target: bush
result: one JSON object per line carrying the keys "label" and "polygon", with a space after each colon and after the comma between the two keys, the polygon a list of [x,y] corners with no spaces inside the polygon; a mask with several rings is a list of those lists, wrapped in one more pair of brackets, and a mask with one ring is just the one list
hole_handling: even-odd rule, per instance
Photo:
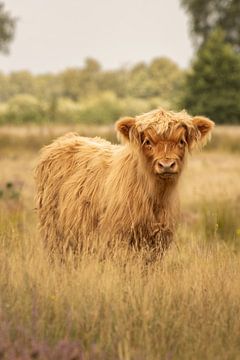
{"label": "bush", "polygon": [[21,95],[17,95],[11,98],[5,107],[2,106],[2,111],[0,111],[0,122],[16,123],[20,123],[39,122],[43,120],[46,115],[45,113],[44,106],[40,103],[38,99],[31,95],[25,94]]}
{"label": "bush", "polygon": [[57,101],[56,112],[56,117],[57,121],[64,122],[78,122],[80,118],[81,114],[81,105],[77,102],[75,102],[68,98],[61,98]]}
{"label": "bush", "polygon": [[123,111],[123,105],[121,101],[116,97],[114,93],[106,92],[92,98],[88,100],[86,100],[82,103],[82,107],[79,116],[79,121],[83,123],[89,123],[104,124],[111,123],[115,121],[122,115]]}
{"label": "bush", "polygon": [[123,116],[132,116],[149,111],[160,106],[167,108],[171,107],[167,101],[160,98],[143,99],[130,97],[123,98],[119,98],[112,92],[103,92],[93,96],[84,98],[77,102],[65,97],[52,97],[47,103],[39,100],[33,96],[27,94],[14,96],[6,103],[0,103],[0,123],[17,124],[29,123],[58,122],[63,123],[102,124],[112,124],[118,119]]}

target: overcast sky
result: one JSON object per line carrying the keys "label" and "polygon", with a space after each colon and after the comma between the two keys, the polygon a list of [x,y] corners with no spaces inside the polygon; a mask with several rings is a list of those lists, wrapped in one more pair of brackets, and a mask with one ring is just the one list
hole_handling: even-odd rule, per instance
{"label": "overcast sky", "polygon": [[153,58],[159,56],[166,56],[172,59],[182,67],[188,67],[193,51],[188,33],[187,22],[187,17],[179,5],[180,0],[4,0],[5,6],[15,16],[19,18],[15,39],[11,46],[11,51],[9,56],[0,55],[0,70],[5,72],[26,69],[36,73],[40,73],[49,71],[56,72],[67,67],[82,66],[86,57],[93,57],[100,61],[105,70],[130,65],[140,61],[148,62]]}

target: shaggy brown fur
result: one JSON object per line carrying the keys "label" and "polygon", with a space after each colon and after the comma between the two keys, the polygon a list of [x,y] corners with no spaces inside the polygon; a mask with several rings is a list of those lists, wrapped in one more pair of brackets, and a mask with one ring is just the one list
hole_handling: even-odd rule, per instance
{"label": "shaggy brown fur", "polygon": [[71,133],[58,139],[42,150],[40,161],[36,169],[37,199],[37,208],[39,213],[41,233],[47,245],[52,249],[64,250],[70,247],[74,249],[88,237],[101,235],[102,239],[113,239],[117,238],[134,244],[140,248],[144,243],[151,248],[166,249],[171,241],[178,215],[178,199],[176,190],[179,177],[183,169],[186,152],[196,145],[201,145],[205,142],[213,127],[214,123],[205,117],[191,117],[185,112],[176,113],[159,109],[133,118],[122,118],[116,124],[116,129],[124,145],[113,145],[109,142],[99,138],[91,138],[83,137]]}

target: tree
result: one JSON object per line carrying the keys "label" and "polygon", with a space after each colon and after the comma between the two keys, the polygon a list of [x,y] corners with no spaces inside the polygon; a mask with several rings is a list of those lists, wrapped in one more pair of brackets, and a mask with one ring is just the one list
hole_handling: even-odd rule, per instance
{"label": "tree", "polygon": [[5,10],[4,5],[1,1],[0,3],[0,52],[7,53],[9,49],[9,44],[13,39],[15,31],[16,23],[16,19],[11,16],[9,12]]}
{"label": "tree", "polygon": [[192,35],[196,46],[198,47],[205,42],[211,32],[215,29],[220,27],[224,30],[225,34],[225,40],[233,45],[236,50],[240,51],[240,0],[180,0],[182,5],[190,16],[191,30]]}
{"label": "tree", "polygon": [[92,58],[86,58],[85,62],[85,66],[84,67],[85,71],[89,72],[90,73],[97,73],[101,71],[101,65],[96,59]]}
{"label": "tree", "polygon": [[234,51],[232,45],[225,42],[225,34],[221,29],[215,29],[208,39],[199,50],[191,70],[186,79],[186,90],[182,105],[194,114],[204,114],[219,123],[227,122],[232,123],[238,122],[240,118],[240,55]]}
{"label": "tree", "polygon": [[129,76],[129,75],[126,69],[120,69],[118,70],[114,70],[102,71],[100,75],[98,77],[98,88],[100,92],[112,91],[114,93],[119,97],[122,98],[126,96],[127,94],[127,87]]}
{"label": "tree", "polygon": [[128,86],[128,92],[130,96],[140,98],[146,98],[150,96],[151,79],[150,79],[148,66],[144,63],[143,64],[142,62],[137,64],[130,70],[129,75],[128,83],[127,88]]}
{"label": "tree", "polygon": [[178,90],[182,83],[183,77],[183,72],[178,66],[178,65],[171,60],[165,57],[155,58],[150,64],[149,69],[149,73],[152,80],[152,96],[159,96],[163,99],[169,100],[173,98],[176,94]]}
{"label": "tree", "polygon": [[162,99],[170,99],[176,92],[178,88],[181,83],[183,76],[183,71],[173,62],[169,59],[164,57],[156,58],[148,65],[144,63],[138,63],[131,69],[129,77],[129,94],[134,97],[144,98],[155,97],[159,97]]}
{"label": "tree", "polygon": [[63,72],[60,75],[62,86],[63,91],[62,96],[67,97],[75,101],[77,101],[79,97],[79,95],[81,91],[81,70],[78,68],[70,68],[68,69],[67,69]]}
{"label": "tree", "polygon": [[17,95],[18,94],[33,94],[34,92],[34,79],[31,73],[27,71],[19,71],[17,72],[12,72],[9,76],[9,83],[11,92],[11,96]]}

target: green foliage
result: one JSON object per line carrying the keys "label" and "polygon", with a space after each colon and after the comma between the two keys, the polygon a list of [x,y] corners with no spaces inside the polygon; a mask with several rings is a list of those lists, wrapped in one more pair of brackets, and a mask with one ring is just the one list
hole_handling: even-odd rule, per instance
{"label": "green foliage", "polygon": [[161,106],[170,107],[175,105],[172,99],[176,100],[184,79],[184,73],[177,65],[167,58],[156,58],[149,65],[140,63],[132,68],[108,71],[102,70],[100,65],[95,59],[87,58],[82,68],[69,68],[58,74],[33,75],[27,71],[14,72],[8,75],[0,73],[0,123],[17,123],[30,122],[55,121],[75,123],[80,122],[102,124],[114,122],[119,116],[132,115],[147,111],[154,107]]}
{"label": "green foliage", "polygon": [[0,115],[0,122],[16,123],[39,122],[44,118],[44,111],[43,106],[34,96],[26,94],[17,95],[10,99],[10,100],[5,108],[5,112]]}
{"label": "green foliage", "polygon": [[113,92],[108,91],[96,94],[77,102],[65,97],[52,97],[49,102],[42,101],[31,95],[24,94],[15,96],[6,103],[0,103],[0,124],[11,124],[34,123],[50,122],[94,124],[107,124],[115,122],[119,117],[128,115],[132,116],[149,111],[154,108],[161,106],[167,108],[171,105],[166,101],[160,98],[142,99],[130,97],[122,98],[117,97]]}
{"label": "green foliage", "polygon": [[182,5],[190,16],[192,34],[196,44],[198,46],[206,41],[211,32],[218,27],[221,27],[225,32],[225,40],[231,43],[239,52],[240,48],[240,23],[239,19],[240,13],[240,4],[239,0],[181,0]]}
{"label": "green foliage", "polygon": [[117,99],[113,93],[104,93],[95,97],[91,97],[89,100],[86,100],[81,109],[79,118],[80,122],[101,124],[104,123],[109,123],[113,122],[121,116],[122,112],[122,106],[121,101]]}
{"label": "green foliage", "polygon": [[0,4],[0,52],[7,53],[9,49],[8,48],[9,43],[13,40],[15,30],[16,20],[16,19],[11,16],[9,12],[5,10],[4,5],[1,1]]}
{"label": "green foliage", "polygon": [[163,99],[168,100],[175,96],[180,86],[181,86],[184,74],[179,68],[177,64],[167,58],[157,58],[152,61],[149,68],[150,76],[152,81],[151,88],[151,96],[159,96]]}
{"label": "green foliage", "polygon": [[12,72],[9,76],[7,76],[1,73],[0,76],[1,91],[0,92],[0,99],[1,101],[5,101],[12,97],[16,95],[23,94],[34,94],[35,92],[35,86],[34,79],[30,72],[26,71],[20,71],[16,72]]}
{"label": "green foliage", "polygon": [[168,59],[169,58],[157,58],[152,61],[149,66],[143,63],[139,63],[131,70],[128,88],[129,95],[134,97],[143,98],[160,97],[163,99],[171,99],[176,93],[179,87],[182,82],[184,74],[175,63]]}
{"label": "green foliage", "polygon": [[197,57],[193,63],[192,70],[187,76],[186,85],[186,89],[182,103],[182,105],[194,114],[205,114],[219,123],[235,123],[239,121],[240,117],[240,55],[234,51],[233,47],[224,41],[224,34],[220,29],[216,29],[209,37],[197,53]]}
{"label": "green foliage", "polygon": [[69,98],[65,97],[66,98],[59,98],[56,104],[56,119],[61,122],[63,122],[67,120],[69,122],[77,122],[79,119],[81,110],[81,106],[80,103],[74,101]]}

